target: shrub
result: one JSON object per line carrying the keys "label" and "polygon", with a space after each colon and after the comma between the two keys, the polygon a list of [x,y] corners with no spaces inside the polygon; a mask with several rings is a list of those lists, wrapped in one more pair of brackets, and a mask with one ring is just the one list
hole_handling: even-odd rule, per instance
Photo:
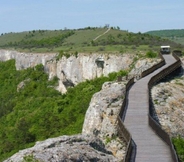
{"label": "shrub", "polygon": [[155,58],[159,55],[157,53],[152,51],[148,51],[146,54],[146,57],[151,58]]}
{"label": "shrub", "polygon": [[77,59],[78,56],[78,52],[76,50],[74,54]]}
{"label": "shrub", "polygon": [[109,73],[109,75],[108,76],[110,80],[114,80],[117,79],[118,76],[126,76],[128,73],[128,71],[124,70],[120,70],[119,72],[115,72]]}
{"label": "shrub", "polygon": [[56,57],[57,62],[59,60],[63,57],[65,56],[67,58],[71,57],[70,56],[70,54],[66,52],[65,52],[62,50],[60,50],[58,55]]}
{"label": "shrub", "polygon": [[176,149],[177,154],[181,162],[184,162],[184,138],[181,138],[180,136],[176,138],[175,138],[172,139],[172,143],[173,142]]}
{"label": "shrub", "polygon": [[29,155],[24,157],[22,162],[39,162],[39,160],[35,159],[33,155]]}

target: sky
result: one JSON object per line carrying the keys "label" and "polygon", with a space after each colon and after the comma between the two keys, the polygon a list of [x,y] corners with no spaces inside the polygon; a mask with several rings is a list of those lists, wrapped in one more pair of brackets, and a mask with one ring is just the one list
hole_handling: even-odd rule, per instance
{"label": "sky", "polygon": [[142,33],[153,30],[176,29],[184,29],[184,0],[116,0],[0,0],[0,33],[18,32],[34,30],[58,30],[67,28],[68,29],[77,29],[87,27],[103,27],[108,24],[112,27],[120,27],[121,30],[127,30],[135,33],[140,32]]}

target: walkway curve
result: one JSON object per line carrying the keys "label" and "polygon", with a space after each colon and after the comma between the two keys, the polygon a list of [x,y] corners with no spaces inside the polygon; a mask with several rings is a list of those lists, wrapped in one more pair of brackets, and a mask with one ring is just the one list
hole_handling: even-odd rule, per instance
{"label": "walkway curve", "polygon": [[153,76],[154,76],[167,67],[171,65],[176,62],[176,59],[171,55],[163,55],[163,56],[165,60],[166,64],[152,73],[141,79],[136,82],[131,88],[128,95],[129,102],[127,106],[127,110],[124,122],[124,124],[129,131],[135,143],[137,148],[135,161],[138,162],[173,162],[169,146],[153,131],[149,125],[148,120],[149,108],[148,87],[148,83]]}

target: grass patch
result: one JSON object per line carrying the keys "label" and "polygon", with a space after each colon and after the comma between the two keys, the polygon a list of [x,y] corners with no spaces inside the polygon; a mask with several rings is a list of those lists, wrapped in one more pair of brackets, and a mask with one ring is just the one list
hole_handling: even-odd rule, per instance
{"label": "grass patch", "polygon": [[184,162],[184,139],[179,136],[180,137],[173,138],[172,141],[175,147],[178,157],[181,162]]}
{"label": "grass patch", "polygon": [[107,31],[107,28],[88,27],[83,29],[63,30],[36,30],[24,32],[16,33],[5,33],[0,36],[0,48],[13,49],[29,52],[52,52],[65,51],[76,52],[74,51],[83,52],[98,52],[102,51],[107,52],[118,52],[123,53],[131,51],[135,52],[137,50],[146,50],[151,49],[155,52],[155,49],[159,50],[159,46],[163,44],[170,44],[173,48],[178,47],[183,49],[183,47],[167,39],[163,39],[156,36],[152,36],[148,34],[136,33],[128,33],[130,32],[112,28],[108,32],[100,37],[96,40],[93,39]]}
{"label": "grass patch", "polygon": [[33,155],[29,155],[24,157],[22,162],[39,162],[39,160],[35,159]]}
{"label": "grass patch", "polygon": [[154,58],[158,57],[158,53],[152,51],[148,51],[146,54],[146,57],[149,58]]}

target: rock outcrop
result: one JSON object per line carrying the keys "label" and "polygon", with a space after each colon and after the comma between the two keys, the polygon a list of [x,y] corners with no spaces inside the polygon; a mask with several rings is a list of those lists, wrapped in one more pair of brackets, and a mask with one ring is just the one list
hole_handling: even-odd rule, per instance
{"label": "rock outcrop", "polygon": [[102,141],[95,137],[88,136],[84,135],[77,135],[73,136],[63,136],[55,138],[51,138],[47,140],[41,142],[37,142],[34,147],[20,151],[8,159],[3,162],[21,162],[27,157],[32,157],[32,159],[43,162],[63,162],[67,161],[70,162],[74,161],[81,162],[87,161],[104,162],[116,162],[117,160],[112,154],[112,153],[107,150],[106,150],[105,146],[102,142]]}
{"label": "rock outcrop", "polygon": [[[10,59],[15,59],[16,61],[16,69],[19,70],[24,69],[29,67],[33,67],[38,64],[43,64],[46,72],[49,74],[49,79],[54,78],[52,77],[57,76],[59,79],[59,85],[56,89],[63,93],[67,92],[67,87],[69,86],[73,86],[81,82],[86,80],[90,80],[103,75],[103,76],[107,76],[109,73],[114,72],[119,72],[117,71],[128,69],[128,68],[132,62],[133,58],[133,55],[127,54],[97,54],[99,53],[85,54],[81,53],[76,56],[71,56],[68,58],[64,56],[58,60],[56,58],[57,54],[53,54],[46,53],[44,54],[22,53],[14,51],[2,50],[0,50],[0,60],[2,61],[6,61]],[[98,62],[101,61],[101,63]],[[102,59],[103,61],[100,60]]]}
{"label": "rock outcrop", "polygon": [[85,134],[90,135],[94,135],[98,137],[106,143],[108,143],[106,146],[108,150],[110,150],[113,154],[117,158],[122,160],[124,156],[126,147],[124,142],[119,139],[117,129],[117,125],[116,121],[122,106],[123,100],[125,93],[125,86],[126,82],[107,82],[105,83],[104,83],[101,91],[95,94],[94,94],[88,109],[86,113],[85,120],[83,125],[83,129],[82,133]]}
{"label": "rock outcrop", "polygon": [[[132,62],[132,56],[127,54],[128,55],[112,54],[100,54],[94,53],[92,54],[78,54],[78,57],[74,56],[68,57],[70,58],[63,57],[59,60],[52,60],[47,63],[45,67],[46,72],[50,73],[49,74],[49,78],[53,78],[51,77],[56,76],[59,78],[59,85],[57,89],[62,92],[66,92],[67,85],[68,86],[70,86],[75,85],[83,81],[88,80],[94,79],[94,78],[102,76],[107,76],[109,73],[114,72],[119,72],[117,71],[128,69],[129,66]],[[99,58],[103,58],[103,65],[100,65],[96,60]]]}
{"label": "rock outcrop", "polygon": [[29,78],[25,80],[20,82],[17,86],[17,92],[20,92],[26,85],[26,83],[30,82],[30,78]]}
{"label": "rock outcrop", "polygon": [[83,131],[81,135],[67,136],[63,136],[55,138],[51,138],[41,142],[37,142],[34,147],[30,148],[20,151],[5,161],[6,162],[20,162],[23,158],[27,156],[31,156],[35,159],[45,162],[50,161],[54,162],[63,161],[97,161],[102,162],[107,161],[112,162],[121,161],[124,157],[126,146],[124,141],[118,137],[116,121],[118,115],[121,108],[122,103],[125,92],[125,85],[127,81],[121,82],[108,82],[104,83],[101,91],[93,95],[88,111],[86,112],[85,123],[84,121]]}
{"label": "rock outcrop", "polygon": [[143,58],[145,59],[141,59],[136,62],[135,66],[131,71],[129,75],[132,75],[138,78],[138,80],[141,76],[141,73],[146,70],[153,66],[153,65],[157,64],[162,60],[160,59],[155,59]]}
{"label": "rock outcrop", "polygon": [[33,67],[39,64],[43,64],[45,66],[47,62],[48,61],[54,58],[55,58],[56,54],[52,53],[40,54],[42,53],[23,53],[15,51],[5,50],[0,50],[0,61],[6,61],[11,59],[15,59],[16,60],[16,64],[15,65],[17,70],[26,69],[26,68]]}
{"label": "rock outcrop", "polygon": [[[37,142],[35,146],[31,148],[20,151],[5,161],[8,162],[12,161],[14,162],[18,162],[22,161],[24,157],[31,155],[35,159],[45,162],[50,161],[56,162],[57,161],[110,161],[114,162],[123,160],[125,154],[126,146],[124,141],[118,137],[117,126],[116,120],[119,114],[125,93],[125,86],[128,80],[124,80],[120,82],[105,82],[101,91],[93,95],[88,110],[87,110],[82,133],[81,135],[65,136],[49,139],[41,142]],[[32,57],[25,54],[3,51],[6,53],[0,52],[0,60],[5,61],[9,59],[16,59],[16,66],[18,70],[32,66],[41,63],[45,66],[45,71],[49,74],[49,78],[56,76],[61,80],[58,88],[61,92],[66,92],[66,87],[78,84],[78,83],[87,79],[92,79],[104,75],[108,75],[108,73],[128,68],[132,61],[133,60],[131,55],[91,54],[90,55],[84,54],[79,54],[78,57],[72,56],[68,58],[64,57],[59,60],[55,60],[55,54],[50,54],[47,58],[45,54],[33,56],[33,58],[38,57],[34,64],[29,63],[29,60],[33,60]],[[143,64],[148,64],[147,69],[156,63],[150,60],[142,64],[140,62],[134,67],[139,67],[139,72],[144,70]],[[26,81],[22,81],[19,85],[17,90],[21,90],[25,85]],[[97,62],[97,60],[103,62]],[[152,62],[151,64],[147,62]]]}
{"label": "rock outcrop", "polygon": [[166,132],[170,134],[171,138],[179,135],[184,138],[184,89],[184,70],[181,75],[183,76],[181,76],[166,82],[162,82],[156,85],[152,88],[152,96],[156,113],[155,115],[155,119],[159,122],[161,126]]}

